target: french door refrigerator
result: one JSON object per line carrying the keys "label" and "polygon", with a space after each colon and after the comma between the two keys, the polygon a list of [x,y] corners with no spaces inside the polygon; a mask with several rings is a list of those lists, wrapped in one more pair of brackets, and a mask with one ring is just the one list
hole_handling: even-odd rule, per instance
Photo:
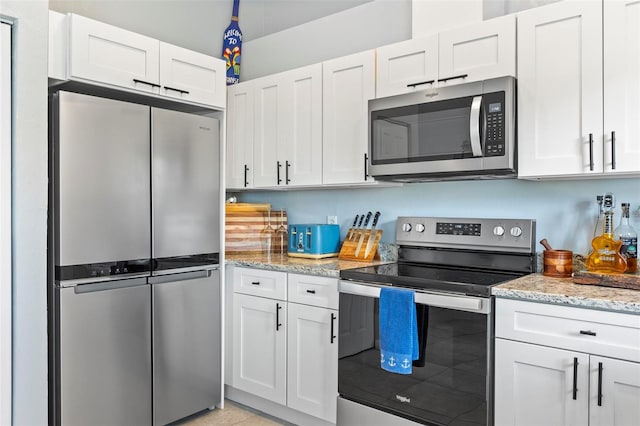
{"label": "french door refrigerator", "polygon": [[219,183],[219,120],[213,118],[65,91],[52,93],[50,109],[50,318],[51,423],[66,425],[137,425],[166,424],[215,405],[220,401],[220,367]]}

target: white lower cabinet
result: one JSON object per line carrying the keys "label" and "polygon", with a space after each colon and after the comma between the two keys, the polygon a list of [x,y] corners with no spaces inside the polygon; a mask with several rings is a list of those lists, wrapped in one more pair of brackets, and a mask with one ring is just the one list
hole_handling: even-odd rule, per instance
{"label": "white lower cabinet", "polygon": [[640,335],[640,316],[511,300],[497,299],[496,304],[495,380],[495,425],[529,425],[636,426],[640,418]]}
{"label": "white lower cabinet", "polygon": [[336,423],[338,352],[338,312],[337,279],[239,267],[233,267],[233,288],[232,377],[230,383],[234,388],[332,423]]}

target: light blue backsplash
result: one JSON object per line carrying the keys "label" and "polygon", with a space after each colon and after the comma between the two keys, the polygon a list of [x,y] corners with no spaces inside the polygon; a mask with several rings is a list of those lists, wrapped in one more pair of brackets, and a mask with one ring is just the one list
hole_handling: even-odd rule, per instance
{"label": "light blue backsplash", "polygon": [[[483,217],[510,218],[531,218],[537,221],[537,241],[546,237],[554,248],[572,250],[576,253],[587,254],[590,250],[597,214],[596,195],[612,191],[616,197],[614,224],[618,226],[620,219],[620,202],[631,202],[632,224],[640,231],[640,178],[561,181],[524,181],[511,179],[483,181],[438,182],[408,184],[400,187],[291,191],[273,191],[237,193],[239,202],[270,202],[274,210],[286,208],[290,223],[326,223],[326,215],[337,215],[343,238],[355,215],[378,210],[382,213],[379,227],[384,230],[383,241],[394,243],[396,217],[402,216]],[[540,252],[543,248],[537,243],[536,248]]]}

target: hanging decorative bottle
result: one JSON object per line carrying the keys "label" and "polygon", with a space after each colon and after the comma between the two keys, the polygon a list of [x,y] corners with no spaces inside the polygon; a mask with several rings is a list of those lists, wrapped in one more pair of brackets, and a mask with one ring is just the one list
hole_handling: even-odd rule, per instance
{"label": "hanging decorative bottle", "polygon": [[226,62],[226,81],[227,85],[232,85],[239,82],[240,72],[241,47],[242,43],[242,34],[238,22],[239,0],[234,0],[231,22],[224,33],[223,39],[222,54],[223,58]]}

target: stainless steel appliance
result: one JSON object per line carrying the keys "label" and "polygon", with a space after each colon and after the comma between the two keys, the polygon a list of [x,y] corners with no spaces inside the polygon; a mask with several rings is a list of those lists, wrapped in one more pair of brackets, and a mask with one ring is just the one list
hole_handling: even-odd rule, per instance
{"label": "stainless steel appliance", "polygon": [[[492,286],[535,271],[535,221],[515,219],[489,219],[398,217],[396,233],[399,252],[399,262],[340,271],[340,304],[338,425],[408,425],[413,424],[446,425],[458,424],[487,426],[493,424],[493,300],[490,294]],[[378,336],[378,301],[381,288],[391,286],[415,290],[419,352],[419,359],[413,362],[413,372],[409,376],[390,373],[380,368],[380,346]]]}
{"label": "stainless steel appliance", "polygon": [[503,77],[488,80],[413,92],[369,101],[369,172],[375,179],[406,182],[451,179],[514,177],[517,171],[516,140],[516,83],[514,77]]}
{"label": "stainless steel appliance", "polygon": [[220,353],[219,242],[219,123],[217,119],[61,90],[51,95],[50,122],[50,309],[51,423],[66,425],[107,424],[166,424],[214,405],[220,401]]}

